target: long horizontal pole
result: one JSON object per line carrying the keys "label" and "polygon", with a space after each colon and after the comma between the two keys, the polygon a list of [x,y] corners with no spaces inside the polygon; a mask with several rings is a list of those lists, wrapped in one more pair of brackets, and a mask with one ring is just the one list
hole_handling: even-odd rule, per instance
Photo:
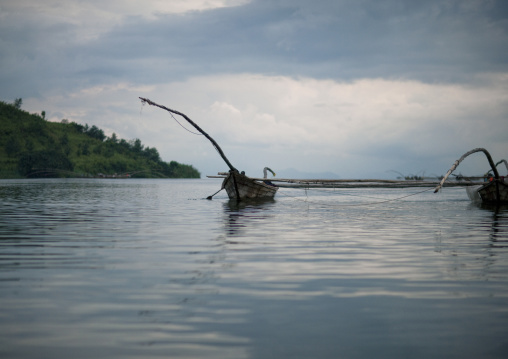
{"label": "long horizontal pole", "polygon": [[[438,180],[434,181],[406,180],[394,180],[372,179],[307,179],[265,178],[261,178],[249,177],[250,179],[258,181],[269,181],[275,183],[287,183],[286,187],[294,185],[294,186],[325,187],[345,188],[354,187],[367,187],[371,186],[376,187],[397,188],[402,187],[435,187],[439,182]],[[443,186],[450,187],[462,187],[483,185],[486,182],[476,181],[455,181],[451,182],[446,182]],[[221,173],[216,176],[209,175],[208,178],[225,178],[228,173]]]}

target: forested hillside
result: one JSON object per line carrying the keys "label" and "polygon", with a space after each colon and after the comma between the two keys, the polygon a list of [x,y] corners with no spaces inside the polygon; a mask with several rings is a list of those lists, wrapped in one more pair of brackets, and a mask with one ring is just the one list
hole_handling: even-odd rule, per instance
{"label": "forested hillside", "polygon": [[95,126],[89,126],[63,120],[59,123],[46,121],[44,111],[40,114],[31,114],[21,109],[22,100],[18,99],[12,104],[0,101],[0,178],[39,177],[98,177],[106,176],[190,178],[200,178],[200,173],[191,165],[187,165],[172,161],[168,163],[162,161],[156,148],[145,147],[139,139],[131,140],[119,139],[114,133],[108,138],[102,130]]}

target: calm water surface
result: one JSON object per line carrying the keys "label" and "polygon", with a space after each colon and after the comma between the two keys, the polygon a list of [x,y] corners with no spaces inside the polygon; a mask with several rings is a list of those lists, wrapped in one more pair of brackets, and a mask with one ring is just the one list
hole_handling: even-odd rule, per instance
{"label": "calm water surface", "polygon": [[483,208],[470,203],[464,189],[445,188],[439,195],[430,191],[403,198],[422,189],[350,189],[331,192],[281,188],[274,201],[237,205],[228,201],[223,191],[211,201],[203,199],[220,188],[220,181],[208,179],[194,180],[116,180],[0,180],[0,358],[506,358],[508,354],[508,208]]}

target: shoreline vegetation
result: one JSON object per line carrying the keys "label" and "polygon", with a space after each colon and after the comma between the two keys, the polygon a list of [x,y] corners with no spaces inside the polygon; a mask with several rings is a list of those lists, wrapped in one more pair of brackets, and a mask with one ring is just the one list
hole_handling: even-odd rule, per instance
{"label": "shoreline vegetation", "polygon": [[83,125],[63,119],[59,122],[50,122],[45,119],[45,110],[38,114],[31,114],[21,109],[22,99],[18,98],[11,104],[0,101],[0,179],[57,177],[96,178],[200,178],[202,174],[191,165],[183,164],[174,161],[166,162],[161,159],[157,149],[144,146],[140,139],[127,140],[118,138],[114,132],[109,138],[96,126]]}

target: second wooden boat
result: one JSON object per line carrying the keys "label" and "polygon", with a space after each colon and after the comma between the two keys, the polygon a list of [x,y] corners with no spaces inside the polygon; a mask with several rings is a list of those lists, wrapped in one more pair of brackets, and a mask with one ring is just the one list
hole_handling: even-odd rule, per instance
{"label": "second wooden boat", "polygon": [[[504,204],[508,203],[508,185],[505,181],[505,177],[500,177],[497,170],[497,166],[494,162],[489,152],[483,148],[476,148],[466,153],[455,162],[436,188],[434,192],[438,192],[446,180],[449,176],[467,156],[477,152],[483,152],[486,156],[489,162],[493,176],[486,178],[487,182],[484,184],[466,189],[469,197],[472,201],[490,204]],[[503,160],[498,163],[498,164],[502,162],[507,162]]]}

